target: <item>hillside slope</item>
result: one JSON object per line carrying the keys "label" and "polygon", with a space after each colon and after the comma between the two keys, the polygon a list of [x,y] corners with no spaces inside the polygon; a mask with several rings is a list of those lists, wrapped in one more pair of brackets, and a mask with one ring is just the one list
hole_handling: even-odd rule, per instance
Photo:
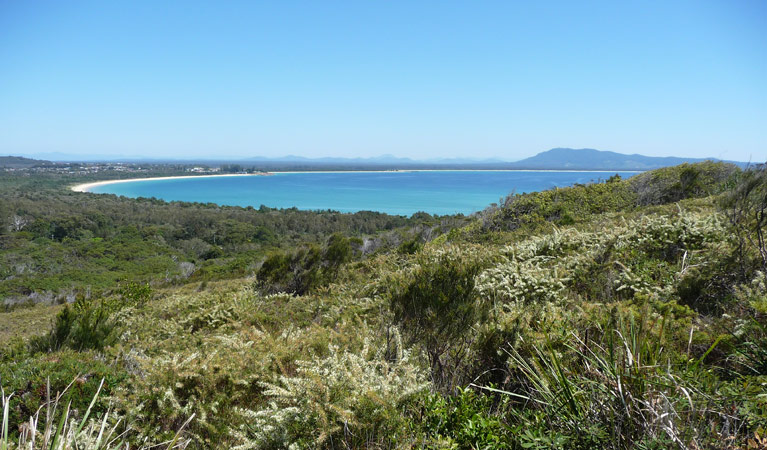
{"label": "hillside slope", "polygon": [[739,173],[729,165],[706,163],[665,169],[636,178],[515,196],[464,226],[427,242],[417,240],[365,257],[350,255],[345,239],[335,234],[323,244],[286,249],[266,259],[256,277],[156,289],[135,289],[65,308],[46,337],[12,343],[0,349],[0,381],[16,393],[9,412],[11,424],[32,415],[42,400],[46,376],[55,392],[80,375],[69,397],[74,409],[85,410],[103,377],[105,384],[94,408],[101,413],[113,404],[112,419],[130,423],[129,442],[162,442],[183,429],[181,442],[192,448],[609,448],[747,448],[767,426],[767,293],[763,259],[746,237],[755,230],[746,201],[767,192],[766,172]]}

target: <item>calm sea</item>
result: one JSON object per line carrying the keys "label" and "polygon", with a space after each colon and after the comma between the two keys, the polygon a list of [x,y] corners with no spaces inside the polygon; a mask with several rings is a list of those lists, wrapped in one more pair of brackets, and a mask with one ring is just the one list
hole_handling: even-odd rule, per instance
{"label": "calm sea", "polygon": [[130,197],[154,197],[168,201],[208,202],[224,205],[283,208],[295,207],[307,210],[332,210],[346,212],[369,210],[392,214],[409,215],[419,211],[442,215],[459,213],[468,214],[481,210],[512,192],[523,193],[606,179],[616,173],[625,178],[637,173],[635,172],[503,171],[401,171],[397,172],[328,172],[276,173],[270,176],[246,176],[191,178],[160,180],[148,180],[104,185],[93,188],[90,192],[115,194]]}

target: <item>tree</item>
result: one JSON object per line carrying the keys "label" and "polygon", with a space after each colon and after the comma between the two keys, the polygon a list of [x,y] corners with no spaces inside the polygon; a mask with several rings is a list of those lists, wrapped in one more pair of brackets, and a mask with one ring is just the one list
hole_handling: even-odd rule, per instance
{"label": "tree", "polygon": [[11,220],[11,224],[12,230],[18,232],[18,231],[22,231],[25,226],[29,223],[28,219],[24,217],[16,215],[13,215]]}

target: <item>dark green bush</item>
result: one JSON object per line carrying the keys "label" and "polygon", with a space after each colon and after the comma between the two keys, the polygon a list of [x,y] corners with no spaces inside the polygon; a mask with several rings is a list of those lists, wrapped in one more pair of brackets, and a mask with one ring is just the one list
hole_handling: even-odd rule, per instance
{"label": "dark green bush", "polygon": [[657,205],[675,202],[684,199],[702,197],[721,193],[731,186],[733,177],[739,172],[738,167],[732,164],[709,161],[692,164],[686,164],[658,169],[637,175],[627,180],[628,184],[636,194],[638,206]]}
{"label": "dark green bush", "polygon": [[328,238],[328,239],[322,254],[322,261],[327,273],[335,273],[344,264],[350,261],[353,256],[353,252],[350,240],[339,233],[335,233]]}
{"label": "dark green bush", "polygon": [[308,292],[320,284],[320,277],[321,249],[315,245],[308,245],[291,252],[276,252],[266,258],[256,275],[257,280],[255,284],[256,288],[265,293],[287,292],[302,295]]}
{"label": "dark green bush", "polygon": [[30,340],[30,349],[34,352],[53,352],[65,347],[80,351],[89,349],[100,350],[114,343],[116,339],[115,332],[117,325],[110,315],[116,310],[110,304],[102,300],[89,301],[79,298],[72,307],[68,305],[58,314],[51,330],[48,334],[40,337],[35,337]]}
{"label": "dark green bush", "polygon": [[325,285],[335,280],[341,267],[355,256],[349,239],[337,233],[330,236],[323,249],[313,244],[305,245],[293,251],[285,252],[279,251],[273,253],[266,258],[257,272],[254,287],[264,293],[271,293],[284,292],[303,295],[320,286]]}
{"label": "dark green bush", "polygon": [[422,246],[418,239],[411,239],[413,240],[408,240],[399,245],[397,251],[401,254],[415,254]]}
{"label": "dark green bush", "polygon": [[767,271],[767,164],[761,164],[739,173],[736,185],[721,200],[720,205],[729,219],[732,231],[736,239],[736,245],[735,252],[740,263],[743,280],[747,281],[752,277],[755,270]]}
{"label": "dark green bush", "polygon": [[727,259],[726,254],[722,261],[718,261],[719,264],[713,265],[702,270],[695,268],[687,270],[684,275],[680,277],[676,287],[676,294],[679,298],[679,303],[687,306],[700,313],[708,315],[719,315],[732,308],[734,300],[731,292],[733,284],[737,281],[734,264],[723,264]]}
{"label": "dark green bush", "polygon": [[126,305],[135,306],[143,306],[147,301],[151,299],[153,291],[149,283],[142,284],[133,282],[129,282],[118,289],[118,292],[122,297]]}
{"label": "dark green bush", "polygon": [[444,389],[451,389],[461,376],[460,368],[455,366],[463,360],[463,353],[473,337],[471,331],[472,326],[487,314],[489,306],[480,300],[475,289],[475,278],[481,269],[481,264],[447,253],[437,257],[422,255],[418,260],[418,265],[412,276],[405,280],[391,281],[390,306],[396,321],[412,343],[420,344],[428,355],[433,380],[436,385]]}
{"label": "dark green bush", "polygon": [[766,321],[763,317],[762,320],[752,319],[741,333],[742,338],[740,342],[736,344],[735,356],[741,366],[745,369],[744,372],[755,375],[767,376],[767,328]]}
{"label": "dark green bush", "polygon": [[477,394],[473,389],[459,389],[455,395],[445,396],[435,393],[424,396],[421,407],[411,418],[415,423],[415,427],[423,434],[426,448],[439,448],[444,447],[466,449],[507,449],[520,448],[514,443],[518,442],[511,428],[502,421],[499,414],[493,414],[493,411],[503,410],[506,406],[504,402],[487,395]]}

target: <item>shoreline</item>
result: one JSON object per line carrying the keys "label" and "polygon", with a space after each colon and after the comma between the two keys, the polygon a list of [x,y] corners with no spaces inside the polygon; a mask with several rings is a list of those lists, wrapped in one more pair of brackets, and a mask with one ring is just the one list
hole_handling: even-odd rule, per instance
{"label": "shoreline", "polygon": [[89,193],[90,189],[105,185],[131,182],[153,180],[166,180],[179,179],[198,178],[221,177],[254,176],[260,176],[271,175],[271,173],[264,173],[262,174],[227,174],[205,175],[181,175],[177,176],[155,177],[132,178],[122,179],[107,180],[84,183],[70,186],[70,190],[76,192],[84,192]]}
{"label": "shoreline", "polygon": [[602,173],[641,173],[644,171],[620,170],[569,170],[547,169],[396,169],[392,170],[352,170],[318,171],[278,171],[250,174],[226,174],[204,175],[184,175],[160,177],[148,177],[107,180],[84,183],[70,186],[70,190],[76,192],[91,193],[90,189],[101,186],[120,183],[154,180],[165,180],[199,178],[227,177],[269,176],[279,174],[298,174],[321,173],[325,174],[342,173],[399,173],[422,172],[579,172]]}

